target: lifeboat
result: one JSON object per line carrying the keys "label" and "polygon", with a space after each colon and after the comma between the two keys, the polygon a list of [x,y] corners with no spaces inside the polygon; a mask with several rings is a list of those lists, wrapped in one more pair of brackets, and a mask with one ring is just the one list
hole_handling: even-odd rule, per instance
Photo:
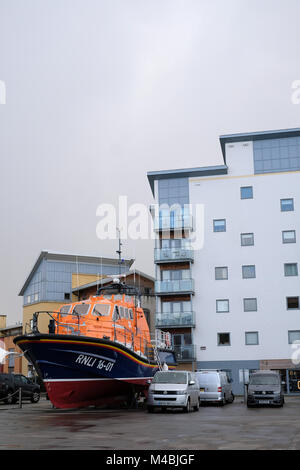
{"label": "lifeboat", "polygon": [[[79,408],[92,405],[96,406],[120,403],[131,404],[137,395],[146,395],[149,384],[155,372],[163,367],[176,368],[176,361],[172,345],[172,336],[168,333],[156,329],[155,338],[151,338],[150,332],[144,312],[140,305],[139,294],[134,287],[125,285],[116,278],[112,284],[98,290],[97,295],[83,301],[65,304],[56,312],[36,312],[33,317],[31,331],[27,334],[14,338],[14,342],[24,351],[25,357],[33,364],[39,376],[44,382],[49,399],[56,408]],[[50,319],[47,334],[38,332],[39,316],[47,314]]]}

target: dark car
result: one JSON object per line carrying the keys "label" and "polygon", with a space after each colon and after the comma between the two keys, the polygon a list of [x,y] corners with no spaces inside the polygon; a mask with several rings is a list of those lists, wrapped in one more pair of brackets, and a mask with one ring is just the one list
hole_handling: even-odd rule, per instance
{"label": "dark car", "polygon": [[12,374],[0,373],[0,400],[4,399],[5,403],[10,404],[17,402],[19,397],[19,389],[23,390],[22,391],[22,399],[30,399],[32,403],[37,403],[40,398],[40,386],[24,376],[20,374]]}
{"label": "dark car", "polygon": [[281,379],[279,373],[272,371],[262,370],[256,372],[251,375],[248,387],[248,391],[247,404],[248,407],[260,405],[270,405],[282,407],[284,403],[284,397],[282,387]]}

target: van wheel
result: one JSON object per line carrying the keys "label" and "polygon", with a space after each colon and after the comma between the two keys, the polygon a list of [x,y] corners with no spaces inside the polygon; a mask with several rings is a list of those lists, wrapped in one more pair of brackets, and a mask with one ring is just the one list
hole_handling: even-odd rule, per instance
{"label": "van wheel", "polygon": [[187,413],[189,413],[191,410],[190,399],[188,399],[187,404],[184,408],[184,412]]}
{"label": "van wheel", "polygon": [[225,395],[222,397],[222,401],[220,402],[220,406],[224,406],[226,404],[226,400]]}
{"label": "van wheel", "polygon": [[231,403],[229,404],[233,403],[234,399],[234,395],[232,392],[231,395],[228,401],[228,403]]}
{"label": "van wheel", "polygon": [[199,411],[200,405],[199,400],[198,400],[196,405],[193,407],[194,411]]}

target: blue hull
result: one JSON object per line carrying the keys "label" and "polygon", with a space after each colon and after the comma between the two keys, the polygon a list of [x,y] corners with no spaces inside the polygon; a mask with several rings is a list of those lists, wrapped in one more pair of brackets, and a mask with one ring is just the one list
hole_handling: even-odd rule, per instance
{"label": "blue hull", "polygon": [[[158,368],[156,363],[136,354],[125,346],[108,340],[86,337],[59,335],[45,335],[41,334],[34,336],[25,335],[17,337],[14,341],[25,353],[25,357],[32,362],[40,377],[44,382],[51,402],[58,408],[74,408],[92,405],[98,405],[124,401],[136,390],[148,390],[148,380],[152,378]],[[161,352],[163,361],[167,362],[169,366],[176,365],[173,352]]]}

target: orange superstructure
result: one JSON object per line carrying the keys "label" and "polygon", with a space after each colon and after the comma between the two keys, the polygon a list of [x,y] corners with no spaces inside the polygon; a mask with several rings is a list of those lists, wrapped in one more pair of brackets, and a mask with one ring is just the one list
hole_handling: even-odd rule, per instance
{"label": "orange superstructure", "polygon": [[113,294],[109,296],[100,295],[91,297],[87,300],[62,306],[53,316],[56,324],[56,334],[76,334],[83,336],[109,340],[122,344],[139,354],[147,356],[151,347],[151,341],[148,324],[142,308],[136,305],[135,297],[124,294]]}

